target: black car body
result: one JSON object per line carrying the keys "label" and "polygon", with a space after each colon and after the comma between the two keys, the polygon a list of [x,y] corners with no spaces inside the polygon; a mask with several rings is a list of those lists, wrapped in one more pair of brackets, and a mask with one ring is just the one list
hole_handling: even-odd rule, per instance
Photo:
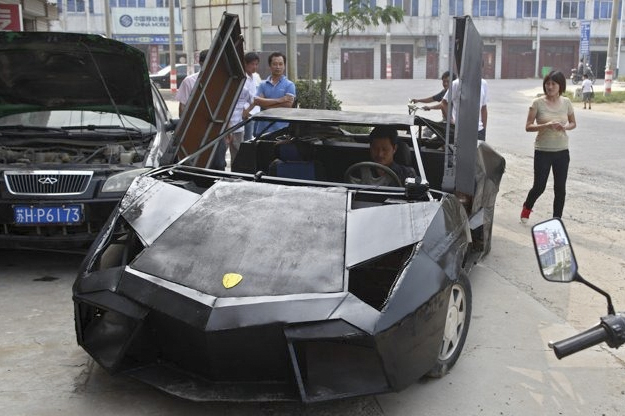
{"label": "black car body", "polygon": [[0,32],[0,247],[54,249],[87,247],[94,239],[134,177],[148,168],[160,166],[160,158],[169,144],[175,126],[164,100],[150,81],[143,53],[125,44],[96,35],[37,32]]}
{"label": "black car body", "polygon": [[[154,74],[150,74],[150,78],[156,85],[159,88],[165,89],[170,88],[171,84],[171,70],[169,65],[164,67],[160,70]],[[176,73],[177,87],[180,87],[181,83],[187,75],[187,64],[176,64]],[[194,64],[194,72],[199,72],[200,68],[200,64]]]}
{"label": "black car body", "polygon": [[[135,180],[86,258],[73,289],[78,343],[108,372],[134,377],[169,393],[194,400],[297,400],[313,402],[402,389],[424,375],[443,376],[458,359],[467,334],[471,313],[471,292],[468,274],[473,264],[488,251],[496,196],[505,165],[504,159],[486,143],[477,143],[477,115],[479,111],[480,66],[464,53],[482,46],[469,18],[457,20],[464,97],[461,111],[472,113],[462,135],[457,124],[455,145],[430,151],[420,142],[419,126],[427,121],[414,116],[297,109],[264,110],[253,118],[257,121],[287,121],[288,127],[243,143],[230,173],[207,169],[215,142],[229,132],[217,116],[212,124],[202,117],[230,107],[222,98],[238,93],[243,78],[238,19],[226,14],[209,55],[216,66],[203,69],[204,78],[214,77],[235,93],[216,94],[206,78],[192,96],[191,106],[179,124],[172,152],[180,163],[153,170]],[[366,132],[377,125],[397,128],[404,151],[396,162],[413,166],[419,178],[390,186],[354,184],[344,179],[352,164],[370,160]],[[117,238],[112,231],[121,227],[129,233]],[[452,193],[440,190],[451,183]]]}

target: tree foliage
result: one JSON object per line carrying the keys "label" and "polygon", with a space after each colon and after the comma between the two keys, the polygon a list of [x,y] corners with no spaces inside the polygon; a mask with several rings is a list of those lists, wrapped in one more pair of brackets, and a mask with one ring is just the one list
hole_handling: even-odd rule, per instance
{"label": "tree foliage", "polygon": [[342,102],[336,98],[330,89],[330,85],[327,86],[326,91],[326,103],[324,106],[321,101],[321,82],[309,80],[298,80],[296,83],[297,97],[299,108],[341,110],[341,106]]}
{"label": "tree foliage", "polygon": [[307,29],[311,31],[313,35],[323,35],[322,71],[321,84],[321,100],[325,107],[327,84],[327,67],[329,43],[339,34],[348,34],[352,30],[364,31],[369,26],[389,25],[394,22],[401,22],[403,18],[403,9],[391,6],[383,8],[378,6],[371,7],[368,0],[350,0],[348,11],[344,12],[333,13],[332,4],[332,0],[325,0],[325,13],[312,13],[307,15],[305,19]]}

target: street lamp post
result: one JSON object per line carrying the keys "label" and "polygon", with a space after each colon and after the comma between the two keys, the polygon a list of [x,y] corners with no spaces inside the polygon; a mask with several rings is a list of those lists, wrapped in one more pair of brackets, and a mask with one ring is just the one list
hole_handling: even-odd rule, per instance
{"label": "street lamp post", "polygon": [[540,50],[540,46],[541,24],[541,8],[542,0],[538,1],[537,25],[536,45],[535,72],[535,77],[538,78],[539,76],[539,72]]}

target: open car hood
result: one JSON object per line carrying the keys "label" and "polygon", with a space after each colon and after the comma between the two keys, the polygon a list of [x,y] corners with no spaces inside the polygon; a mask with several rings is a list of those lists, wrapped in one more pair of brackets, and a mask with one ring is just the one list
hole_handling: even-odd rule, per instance
{"label": "open car hood", "polygon": [[0,117],[27,112],[63,110],[84,110],[117,113],[130,116],[155,124],[155,118],[148,72],[144,54],[137,49],[126,44],[97,35],[51,32],[0,32]]}

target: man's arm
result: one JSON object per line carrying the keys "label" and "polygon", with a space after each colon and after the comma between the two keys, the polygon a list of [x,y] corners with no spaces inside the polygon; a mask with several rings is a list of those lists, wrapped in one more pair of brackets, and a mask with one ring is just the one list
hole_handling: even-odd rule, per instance
{"label": "man's arm", "polygon": [[284,96],[279,98],[267,98],[260,96],[255,97],[253,103],[254,106],[257,105],[264,109],[282,107],[290,108],[293,104],[294,100],[294,95],[288,94]]}
{"label": "man's arm", "polygon": [[412,98],[410,101],[413,103],[428,103],[433,102],[435,101],[433,96],[429,97],[423,98]]}

